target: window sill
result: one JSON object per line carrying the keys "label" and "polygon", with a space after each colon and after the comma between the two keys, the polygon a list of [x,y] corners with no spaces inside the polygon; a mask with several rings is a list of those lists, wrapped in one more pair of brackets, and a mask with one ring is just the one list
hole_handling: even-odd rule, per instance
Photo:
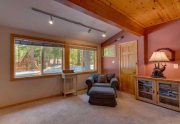
{"label": "window sill", "polygon": [[18,78],[15,77],[11,78],[11,81],[23,80],[30,79],[36,79],[41,78],[52,77],[61,76],[61,73],[57,73],[59,74],[55,74],[43,75],[30,77],[18,77],[20,78],[16,77]]}
{"label": "window sill", "polygon": [[[44,75],[29,77],[25,77],[13,78],[15,77],[11,78],[11,81],[23,80],[32,79],[44,78],[51,77],[61,76],[61,73],[57,73],[59,74],[54,74]],[[81,72],[77,72],[76,71],[77,75],[86,74],[93,73],[97,73],[97,71],[85,71]]]}
{"label": "window sill", "polygon": [[96,71],[84,71],[82,72],[76,72],[78,75],[83,74],[96,73],[98,72]]}

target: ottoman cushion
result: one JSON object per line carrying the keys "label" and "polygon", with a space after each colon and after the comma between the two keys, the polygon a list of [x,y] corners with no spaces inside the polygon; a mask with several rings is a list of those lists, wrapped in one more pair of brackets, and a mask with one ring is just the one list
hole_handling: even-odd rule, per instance
{"label": "ottoman cushion", "polygon": [[89,92],[89,96],[93,98],[108,99],[115,99],[116,97],[115,96],[115,92],[113,88],[107,87],[92,87]]}

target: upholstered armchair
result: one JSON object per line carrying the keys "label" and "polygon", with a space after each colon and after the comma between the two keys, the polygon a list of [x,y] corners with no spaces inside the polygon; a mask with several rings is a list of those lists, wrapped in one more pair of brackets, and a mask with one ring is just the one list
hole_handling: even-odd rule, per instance
{"label": "upholstered armchair", "polygon": [[[88,94],[90,89],[92,88],[90,87],[112,87],[115,91],[116,93],[116,88],[119,84],[118,80],[117,79],[116,77],[115,79],[115,74],[104,74],[92,73],[90,77],[86,79],[86,84],[88,85],[88,89],[87,94]],[[107,75],[107,83],[98,82],[98,76],[101,75]]]}

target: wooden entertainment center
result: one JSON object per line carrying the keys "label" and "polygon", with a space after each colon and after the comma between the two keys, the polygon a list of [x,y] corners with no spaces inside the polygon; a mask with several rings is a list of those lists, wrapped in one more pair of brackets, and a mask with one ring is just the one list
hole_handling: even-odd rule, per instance
{"label": "wooden entertainment center", "polygon": [[154,104],[171,109],[178,111],[180,111],[180,97],[179,93],[180,89],[180,79],[178,79],[154,78],[146,76],[134,76],[135,78],[135,95],[136,99],[137,99],[148,102]]}

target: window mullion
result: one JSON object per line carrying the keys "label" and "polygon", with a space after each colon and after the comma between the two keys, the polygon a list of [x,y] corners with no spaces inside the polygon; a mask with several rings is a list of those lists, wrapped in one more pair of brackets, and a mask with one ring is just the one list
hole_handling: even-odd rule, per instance
{"label": "window mullion", "polygon": [[44,63],[44,51],[42,46],[41,49],[41,75],[43,75],[43,71]]}

